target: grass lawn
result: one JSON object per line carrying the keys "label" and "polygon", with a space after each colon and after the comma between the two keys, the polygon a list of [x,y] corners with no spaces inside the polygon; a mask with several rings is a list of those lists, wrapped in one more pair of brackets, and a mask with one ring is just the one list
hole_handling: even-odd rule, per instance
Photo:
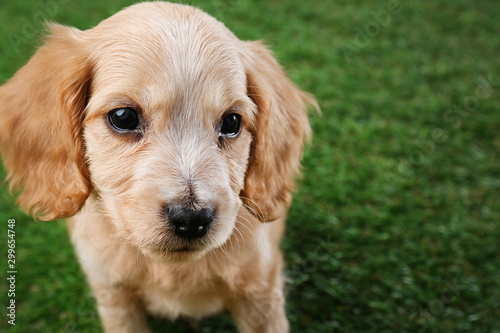
{"label": "grass lawn", "polygon": [[[449,0],[445,1],[395,0],[310,1],[288,0],[235,0],[189,1],[221,20],[243,40],[265,39],[297,85],[317,96],[323,115],[311,114],[315,137],[305,154],[304,175],[289,215],[287,235],[283,245],[289,278],[287,311],[293,332],[500,332],[500,4],[493,0]],[[18,210],[5,185],[0,188],[1,253],[0,268],[0,331],[17,332],[97,332],[101,330],[93,299],[73,254],[63,221],[36,223]],[[94,1],[72,0],[20,0],[3,2],[0,6],[0,82],[7,80],[32,55],[37,44],[42,16],[86,30],[133,1],[124,0]],[[7,219],[16,219],[16,266],[18,270],[16,290],[16,326],[7,325],[6,309],[7,303]],[[235,332],[231,317],[225,315],[202,322],[200,332]],[[154,320],[151,325],[160,333],[164,326],[174,332],[193,332],[186,322],[170,323]]]}

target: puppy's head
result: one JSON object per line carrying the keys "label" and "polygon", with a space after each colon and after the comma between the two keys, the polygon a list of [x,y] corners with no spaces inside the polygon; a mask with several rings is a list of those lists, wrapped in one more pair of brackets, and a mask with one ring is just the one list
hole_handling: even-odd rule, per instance
{"label": "puppy's head", "polygon": [[198,258],[207,252],[224,244],[233,233],[240,209],[247,209],[264,221],[271,221],[284,214],[289,205],[294,176],[298,171],[303,142],[310,132],[305,104],[314,102],[287,78],[268,50],[258,42],[241,42],[219,22],[200,11],[190,7],[157,2],[136,5],[122,11],[87,32],[52,24],[46,43],[20,71],[0,89],[0,147],[12,188],[21,191],[18,201],[20,205],[42,219],[50,220],[75,215],[89,197],[114,226],[117,232],[147,255],[160,260],[185,260]]}

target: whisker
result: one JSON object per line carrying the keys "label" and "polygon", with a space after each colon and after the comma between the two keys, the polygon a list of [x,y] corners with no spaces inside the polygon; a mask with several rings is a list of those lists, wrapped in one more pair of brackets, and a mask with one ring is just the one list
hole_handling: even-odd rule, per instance
{"label": "whisker", "polygon": [[240,198],[249,202],[253,203],[253,205],[259,209],[259,212],[258,212],[252,207],[247,204],[244,203],[243,206],[249,210],[252,214],[258,217],[260,221],[266,223],[263,211],[255,201],[249,198],[241,196]]}

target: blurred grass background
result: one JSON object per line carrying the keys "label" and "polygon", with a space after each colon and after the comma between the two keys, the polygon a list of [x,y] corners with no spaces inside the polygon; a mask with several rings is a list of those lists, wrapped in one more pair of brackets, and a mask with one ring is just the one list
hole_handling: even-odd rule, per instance
{"label": "blurred grass background", "polygon": [[[296,84],[318,97],[323,115],[311,114],[315,134],[313,144],[306,150],[304,176],[289,215],[287,235],[283,245],[289,278],[287,310],[293,332],[500,332],[500,201],[500,111],[500,4],[492,0],[417,1],[319,0],[306,1],[195,0],[186,2],[203,9],[223,22],[243,40],[265,39]],[[7,254],[7,219],[16,218],[17,264],[17,326],[8,327],[5,314],[7,303],[6,282],[0,284],[1,313],[0,330],[12,332],[97,332],[101,330],[92,296],[75,259],[63,222],[35,223],[16,209],[5,185],[0,189],[1,253]],[[76,0],[18,0],[0,4],[0,82],[4,81],[29,59],[39,42],[40,22],[44,17],[86,30],[134,1],[114,0],[99,2]],[[227,315],[202,322],[200,332],[235,332],[231,318]],[[192,332],[188,323],[152,320],[154,331]],[[6,258],[0,261],[0,276],[5,282]]]}

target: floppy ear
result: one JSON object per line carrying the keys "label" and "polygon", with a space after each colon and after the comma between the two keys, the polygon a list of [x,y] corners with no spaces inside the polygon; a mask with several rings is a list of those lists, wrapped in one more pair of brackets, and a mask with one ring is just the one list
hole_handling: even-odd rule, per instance
{"label": "floppy ear", "polygon": [[49,26],[50,33],[45,44],[41,47],[25,66],[0,88],[0,151],[7,171],[11,190],[22,191],[17,202],[23,209],[44,220],[51,220],[76,214],[89,194],[89,182],[83,154],[82,125],[89,83],[90,71],[83,49],[82,32],[76,29],[53,24]]}
{"label": "floppy ear", "polygon": [[248,94],[257,106],[257,120],[256,125],[252,132],[254,139],[242,197],[246,204],[249,205],[254,214],[266,221],[272,221],[285,214],[291,202],[291,192],[294,188],[294,178],[299,172],[304,141],[310,137],[311,131],[307,114],[307,106],[311,104],[317,107],[315,100],[309,95],[297,88],[286,75],[268,49],[259,42],[246,42],[243,62],[246,69]]}

